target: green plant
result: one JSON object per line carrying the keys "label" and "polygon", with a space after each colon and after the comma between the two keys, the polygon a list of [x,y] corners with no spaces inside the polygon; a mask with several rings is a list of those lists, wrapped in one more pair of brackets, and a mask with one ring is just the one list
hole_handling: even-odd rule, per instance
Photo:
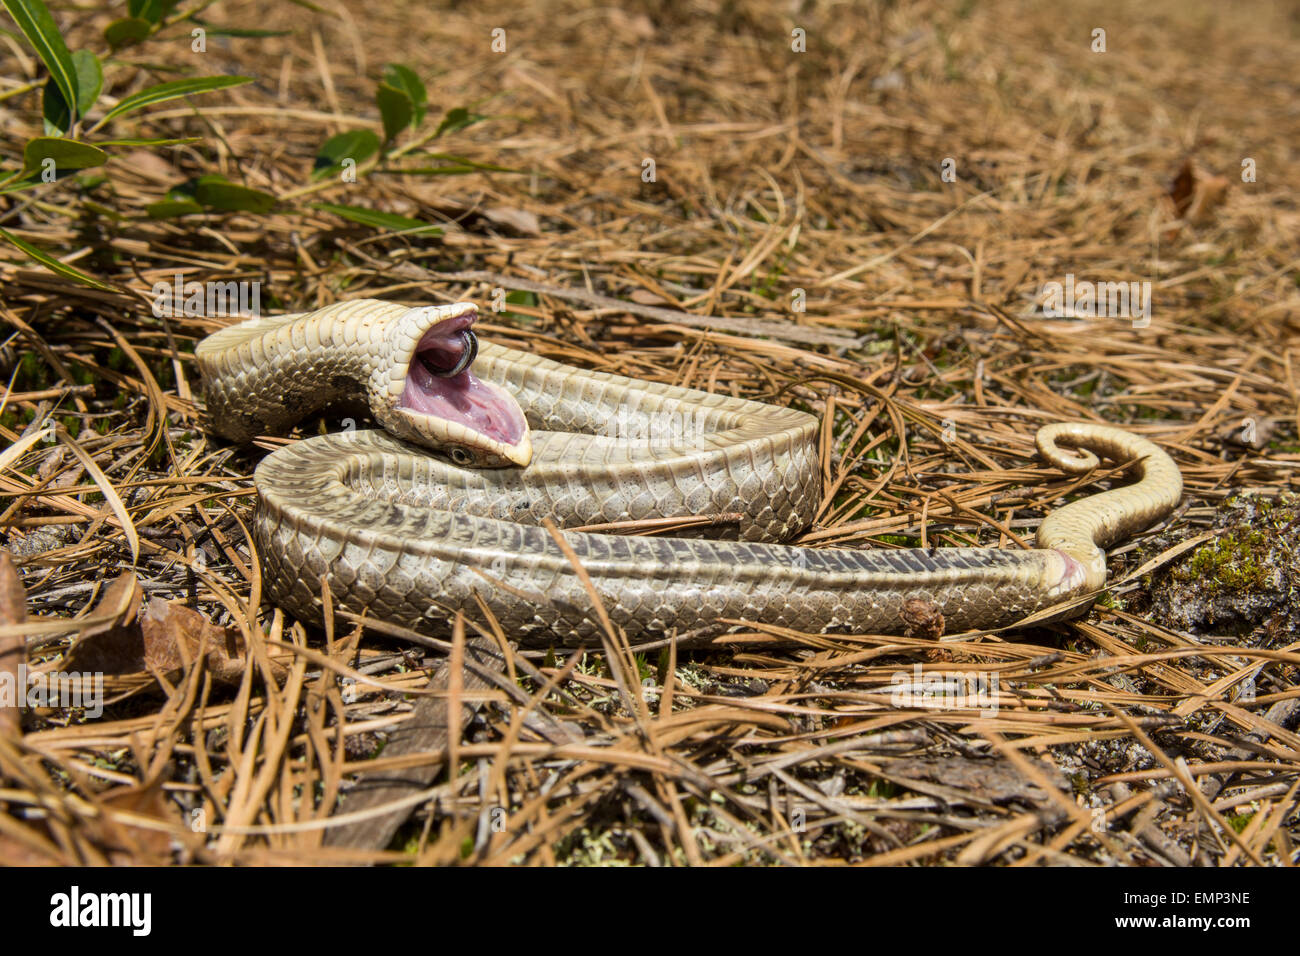
{"label": "green plant", "polygon": [[[103,32],[108,51],[103,57],[89,50],[70,51],[43,0],[0,0],[50,75],[45,80],[5,94],[7,99],[26,90],[41,89],[42,134],[25,142],[19,167],[0,171],[0,194],[28,190],[76,175],[84,191],[103,181],[83,179],[84,171],[105,165],[114,147],[153,148],[201,142],[201,137],[164,139],[100,137],[100,131],[141,110],[164,102],[249,83],[252,76],[191,76],[154,85],[124,97],[92,121],[91,115],[104,88],[105,66],[115,66],[118,50],[190,28],[195,44],[205,44],[207,34],[240,37],[278,36],[281,31],[222,28],[207,23],[198,16],[213,0],[201,0],[191,10],[178,10],[179,0],[128,0],[127,16],[113,21]],[[387,65],[375,92],[382,134],[363,126],[326,139],[317,152],[308,184],[278,196],[215,174],[200,175],[170,188],[164,197],[145,206],[145,215],[157,219],[241,212],[260,216],[272,211],[319,210],[377,230],[425,236],[441,234],[441,229],[417,219],[355,205],[327,202],[298,205],[303,197],[355,182],[362,175],[462,175],[480,172],[515,172],[507,168],[428,148],[429,143],[485,120],[486,116],[464,106],[449,108],[436,123],[431,121],[427,89],[413,69],[397,63]],[[0,237],[46,268],[62,277],[106,290],[112,287],[2,228]],[[116,211],[97,207],[109,219],[126,218]]]}
{"label": "green plant", "polygon": [[[23,148],[23,160],[19,168],[0,172],[0,192],[9,193],[30,189],[106,163],[112,147],[150,147],[195,142],[196,138],[172,139],[108,138],[91,140],[92,136],[104,127],[132,113],[158,103],[251,82],[251,76],[213,76],[188,78],[154,85],[125,97],[87,128],[88,116],[98,101],[104,85],[104,64],[113,58],[102,59],[89,50],[70,51],[43,0],[0,0],[49,73],[41,92],[43,135],[30,139]],[[136,42],[165,26],[176,4],[175,0],[129,0],[128,18],[111,23],[104,35],[112,51],[129,42]],[[36,261],[60,275],[105,289],[107,285],[58,261],[3,229],[0,236]]]}
{"label": "green plant", "polygon": [[[382,136],[367,128],[343,131],[325,141],[317,151],[311,176],[314,184],[282,197],[294,198],[342,183],[354,182],[364,174],[417,175],[462,175],[481,171],[515,172],[507,167],[478,162],[455,154],[425,151],[421,148],[430,142],[484,120],[488,117],[459,106],[448,110],[436,126],[424,124],[430,108],[426,87],[410,67],[390,62],[376,88],[375,101],[380,113]],[[442,233],[440,229],[411,218],[358,206],[316,202],[312,207],[356,223],[380,229],[426,235]],[[437,165],[400,165],[399,160],[409,157],[422,161],[433,160]],[[413,136],[402,146],[396,145],[399,138],[409,130]]]}

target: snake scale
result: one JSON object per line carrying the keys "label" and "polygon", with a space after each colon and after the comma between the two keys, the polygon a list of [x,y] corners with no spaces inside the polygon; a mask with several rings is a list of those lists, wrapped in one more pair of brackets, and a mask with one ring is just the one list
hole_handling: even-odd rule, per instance
{"label": "snake scale", "polygon": [[[816,418],[799,410],[565,366],[532,354],[477,341],[473,304],[415,308],[377,300],[355,300],[300,314],[255,318],[211,334],[197,348],[209,430],[236,441],[287,429],[306,415],[343,399],[364,397],[382,430],[361,430],[311,437],[276,450],[257,465],[254,529],[266,597],[305,620],[321,619],[323,579],[335,607],[434,636],[445,636],[457,610],[477,615],[481,599],[513,639],[535,647],[591,641],[602,624],[573,558],[582,566],[612,621],[632,639],[717,633],[727,620],[746,619],[808,631],[904,632],[907,605],[915,600],[942,614],[947,631],[1001,627],[1105,586],[1104,547],[1168,515],[1180,500],[1183,481],[1172,459],[1153,443],[1111,426],[1053,423],[1036,435],[1041,457],[1070,474],[1085,474],[1104,457],[1129,466],[1137,482],[1066,504],[1043,519],[1033,550],[954,548],[899,550],[807,549],[776,544],[810,526],[821,493]],[[566,528],[680,515],[729,515],[729,538],[632,536],[547,529],[544,518]]]}

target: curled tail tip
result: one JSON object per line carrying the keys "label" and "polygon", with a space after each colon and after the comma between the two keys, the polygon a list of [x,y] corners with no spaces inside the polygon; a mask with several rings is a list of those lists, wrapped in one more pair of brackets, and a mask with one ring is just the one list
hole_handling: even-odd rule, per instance
{"label": "curled tail tip", "polygon": [[1057,423],[1042,426],[1036,434],[1035,441],[1037,452],[1042,458],[1055,467],[1069,474],[1083,474],[1097,467],[1100,463],[1098,456],[1088,445],[1086,438],[1078,446],[1072,445],[1068,450],[1057,443],[1059,438],[1070,436],[1077,438],[1078,433],[1071,423]]}
{"label": "curled tail tip", "polygon": [[1172,458],[1153,442],[1113,426],[1085,423],[1057,423],[1040,429],[1035,439],[1040,455],[1054,466],[1070,474],[1082,474],[1098,464],[1101,456],[1119,462],[1136,461],[1137,482],[1074,501],[1049,514],[1040,526],[1037,538],[1038,547],[1056,549],[1083,563],[1088,570],[1088,588],[1097,589],[1105,584],[1105,558],[1101,548],[1146,528],[1171,514],[1182,498],[1182,476]]}
{"label": "curled tail tip", "polygon": [[1118,461],[1137,461],[1144,480],[1149,476],[1165,487],[1176,485],[1180,497],[1182,485],[1181,474],[1173,460],[1161,447],[1148,439],[1114,426],[1096,423],[1067,422],[1044,425],[1036,434],[1035,442],[1040,456],[1055,467],[1070,474],[1083,474],[1099,465],[1102,457]]}

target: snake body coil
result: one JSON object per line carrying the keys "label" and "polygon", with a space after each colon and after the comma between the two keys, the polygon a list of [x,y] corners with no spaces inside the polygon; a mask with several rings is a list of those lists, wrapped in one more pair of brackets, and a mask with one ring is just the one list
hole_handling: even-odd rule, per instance
{"label": "snake body coil", "polygon": [[[571,559],[542,521],[550,517],[560,528],[679,515],[739,515],[735,540],[625,536],[567,531],[563,535],[612,619],[631,637],[717,632],[724,619],[750,619],[807,631],[844,628],[884,634],[905,630],[904,605],[917,598],[942,614],[948,631],[1000,627],[1105,585],[1105,546],[1166,516],[1181,499],[1181,476],[1171,459],[1152,443],[1107,425],[1051,424],[1038,432],[1038,451],[1055,466],[1080,475],[1098,463],[1094,453],[1134,466],[1139,482],[1065,505],[1042,522],[1035,550],[952,548],[925,550],[810,549],[775,544],[810,525],[820,492],[815,418],[800,411],[569,367],[519,351],[482,343],[470,373],[461,369],[473,306],[421,309],[362,299],[304,314],[252,320],[208,336],[197,348],[211,430],[237,440],[287,426],[332,399],[365,393],[377,420],[398,435],[362,430],[311,438],[277,450],[257,466],[255,530],[266,596],[301,617],[320,619],[322,580],[327,579],[334,606],[422,632],[443,635],[458,608],[476,614],[481,599],[515,640],[540,646],[588,641],[601,627],[590,596]],[[433,446],[457,461],[523,467],[461,467],[401,438]]]}

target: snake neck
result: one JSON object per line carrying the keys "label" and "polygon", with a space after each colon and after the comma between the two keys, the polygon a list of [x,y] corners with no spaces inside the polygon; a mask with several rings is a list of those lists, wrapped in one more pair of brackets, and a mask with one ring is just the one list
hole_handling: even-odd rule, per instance
{"label": "snake neck", "polygon": [[364,400],[375,411],[376,371],[385,354],[386,323],[407,310],[405,306],[373,300],[359,300],[333,305],[313,312],[254,318],[219,331],[200,342],[195,353],[203,383],[208,429],[233,441],[247,441],[257,434],[282,432],[309,415],[342,400]]}

